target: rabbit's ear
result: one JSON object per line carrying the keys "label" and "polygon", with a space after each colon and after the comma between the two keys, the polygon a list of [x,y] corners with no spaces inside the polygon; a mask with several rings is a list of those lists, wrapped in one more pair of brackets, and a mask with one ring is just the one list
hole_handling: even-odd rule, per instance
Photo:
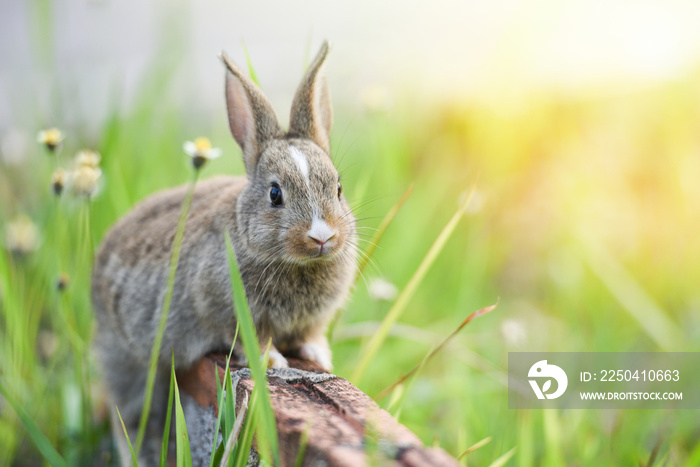
{"label": "rabbit's ear", "polygon": [[333,119],[329,88],[323,67],[329,50],[328,42],[324,41],[319,52],[309,67],[296,93],[292,104],[290,120],[290,135],[303,137],[311,140],[328,153],[330,153],[329,137]]}
{"label": "rabbit's ear", "polygon": [[271,104],[256,85],[242,73],[240,69],[222,52],[221,57],[227,69],[225,91],[229,124],[232,135],[241,147],[246,170],[249,174],[253,174],[259,156],[260,148],[263,142],[281,136],[282,132]]}

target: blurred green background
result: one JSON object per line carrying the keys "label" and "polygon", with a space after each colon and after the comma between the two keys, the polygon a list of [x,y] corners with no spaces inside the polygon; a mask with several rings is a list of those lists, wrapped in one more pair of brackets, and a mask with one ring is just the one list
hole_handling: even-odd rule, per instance
{"label": "blurred green background", "polygon": [[[488,465],[500,458],[508,465],[640,465],[654,456],[654,465],[700,465],[700,424],[696,411],[511,410],[507,409],[507,351],[700,351],[700,30],[700,6],[692,2],[554,2],[534,1],[401,3],[377,2],[236,5],[217,2],[34,1],[0,5],[3,68],[0,73],[0,214],[4,241],[0,256],[0,382],[58,451],[69,460],[102,459],[107,430],[98,368],[89,353],[93,321],[89,298],[89,271],[92,251],[108,228],[135,203],[156,190],[187,182],[190,174],[182,142],[206,135],[225,155],[206,166],[203,175],[244,173],[239,150],[228,133],[223,100],[223,71],[215,55],[224,47],[239,64],[245,64],[243,39],[262,86],[283,120],[307,59],[326,37],[335,44],[327,67],[336,109],[331,151],[361,226],[375,228],[411,184],[414,192],[389,226],[332,335],[335,372],[350,378],[362,350],[391,305],[392,284],[400,293],[475,180],[478,185],[466,213],[363,378],[353,382],[372,396],[412,368],[471,312],[500,300],[497,310],[471,323],[422,369],[406,391],[399,419],[429,444],[439,445],[456,457],[482,439],[490,441],[461,459],[464,464]],[[90,203],[67,192],[57,198],[50,190],[51,173],[60,166],[70,170],[74,153],[87,147],[102,154],[100,190]],[[0,397],[0,464],[35,464],[42,459],[18,413]],[[58,155],[35,143],[35,134],[53,125],[67,136]],[[55,287],[63,272],[71,277],[63,293]],[[18,219],[25,219],[19,246],[14,238]]]}

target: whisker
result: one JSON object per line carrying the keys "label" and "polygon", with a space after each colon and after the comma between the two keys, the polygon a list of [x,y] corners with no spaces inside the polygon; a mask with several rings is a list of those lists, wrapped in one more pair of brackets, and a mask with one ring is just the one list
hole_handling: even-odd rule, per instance
{"label": "whisker", "polygon": [[281,253],[283,250],[283,246],[280,246],[276,251],[276,253],[272,260],[269,263],[262,272],[255,285],[254,290],[256,291],[258,290],[258,286],[263,277],[264,277],[265,273],[272,264],[274,264],[275,260],[281,258]]}

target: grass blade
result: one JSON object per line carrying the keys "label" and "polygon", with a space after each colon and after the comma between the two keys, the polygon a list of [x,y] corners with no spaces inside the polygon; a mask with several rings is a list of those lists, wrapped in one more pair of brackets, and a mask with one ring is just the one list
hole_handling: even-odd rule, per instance
{"label": "grass blade", "polygon": [[[170,431],[174,393],[174,379],[172,375],[169,388],[168,403],[166,414],[163,438],[161,450],[160,467],[167,467],[168,448],[170,435]],[[172,357],[172,369],[174,373],[174,354]]]}
{"label": "grass blade", "polygon": [[179,257],[185,230],[186,223],[199,173],[199,170],[195,170],[193,179],[183,201],[171,251],[166,290],[161,311],[159,325],[154,341],[149,363],[149,370],[144,397],[144,402],[140,419],[136,447],[136,452],[138,457],[145,436],[146,426],[151,406],[156,374],[156,370],[162,344],[165,328],[169,314]]}
{"label": "grass blade", "polygon": [[396,387],[400,385],[415,374],[424,366],[455,336],[468,324],[473,320],[492,311],[498,306],[498,302],[494,304],[478,310],[472,313],[460,323],[461,324],[441,342],[435,347],[411,370],[389,386],[376,395],[374,399],[379,400],[387,395]]}
{"label": "grass blade", "polygon": [[118,407],[115,406],[116,411],[122,427],[126,440],[128,445],[132,460],[132,466],[137,467],[138,463],[136,456],[136,454],[132,446],[132,444],[126,428],[121,415],[119,411]]}
{"label": "grass blade", "polygon": [[307,41],[306,48],[303,61],[303,66],[302,71],[305,72],[309,66],[311,54],[312,37],[313,37],[312,30],[311,30],[308,35]]}
{"label": "grass blade", "polygon": [[[221,464],[221,456],[223,453],[223,440],[217,448],[218,434],[221,429],[221,421],[223,413],[223,402],[224,392],[221,385],[218,369],[215,372],[217,395],[217,404],[218,410],[216,423],[212,443],[212,449],[210,458],[209,467]],[[227,361],[227,368],[228,366],[228,359]]]}
{"label": "grass blade", "polygon": [[527,411],[520,411],[517,417],[516,423],[518,428],[517,430],[516,443],[518,450],[516,464],[523,467],[533,467],[537,465],[536,451],[540,446],[534,441],[539,438],[540,434],[534,426],[541,420],[535,420],[535,416]]}
{"label": "grass blade", "polygon": [[516,446],[498,458],[488,466],[491,467],[501,467],[505,465],[514,455],[516,451]]}
{"label": "grass blade", "polygon": [[260,346],[253,322],[236,258],[228,231],[224,231],[228,256],[233,297],[237,320],[240,326],[241,337],[244,349],[255,385],[254,393],[258,397],[252,398],[254,402],[252,408],[260,419],[258,433],[258,446],[263,457],[272,455],[275,465],[280,465],[276,420],[272,409],[267,382],[266,371],[261,360]]}
{"label": "grass blade", "polygon": [[242,44],[244,51],[249,72],[250,77],[251,79],[257,86],[261,88],[257,75],[255,71],[246,46],[244,40]]}
{"label": "grass blade", "polygon": [[309,435],[310,429],[310,424],[307,422],[307,426],[303,432],[300,439],[300,443],[299,447],[294,466],[297,467],[302,467],[305,455],[306,448],[308,444]]}
{"label": "grass blade", "polygon": [[6,389],[4,385],[0,382],[0,393],[4,398],[7,403],[11,406],[24,426],[33,442],[36,447],[49,464],[53,466],[64,467],[69,466],[65,460],[56,450],[34,422],[30,416],[12,395]]}
{"label": "grass blade", "polygon": [[236,416],[236,420],[232,430],[227,440],[224,452],[220,465],[227,466],[228,464],[239,436],[248,407],[248,399],[247,394],[241,406],[241,408]]}
{"label": "grass blade", "polygon": [[177,448],[177,461],[176,465],[179,467],[192,467],[191,451],[184,413],[181,403],[179,390],[173,365],[171,372],[171,377],[174,382],[175,396],[176,422],[176,432],[177,440],[176,444]]}
{"label": "grass blade", "polygon": [[400,210],[413,193],[414,187],[412,183],[405,191],[401,197],[393,207],[391,208],[382,221],[376,232],[369,243],[367,248],[358,267],[358,278],[362,276],[362,274],[371,260],[371,258],[385,232],[393,221]]}
{"label": "grass blade", "polygon": [[[221,427],[221,420],[224,413],[224,393],[221,382],[219,378],[218,368],[215,372],[217,393],[217,407],[219,408],[216,422],[212,444],[212,454],[209,466],[212,467],[215,465],[221,465],[221,459],[219,454],[223,454],[223,451],[218,450],[216,445],[218,438],[218,434]],[[237,324],[233,342],[226,360],[225,368],[226,368],[227,381],[226,385],[227,389],[231,385],[230,380],[230,362],[237,338],[239,329],[239,325]],[[223,439],[225,440],[230,432],[226,426],[224,428]],[[224,425],[230,424],[225,418]],[[227,390],[227,394],[232,394],[228,389]]]}
{"label": "grass blade", "polygon": [[649,295],[615,257],[601,246],[589,241],[583,241],[584,245],[587,249],[585,260],[593,271],[627,312],[659,347],[663,351],[668,352],[681,350],[687,347],[683,331]]}
{"label": "grass blade", "polygon": [[[655,445],[650,454],[650,456],[648,460],[645,465],[647,467],[653,467],[655,463],[662,445],[663,443],[663,438],[660,438]],[[659,463],[659,465],[665,465],[665,463]]]}
{"label": "grass blade", "polygon": [[423,279],[456,227],[471,199],[475,190],[476,182],[474,182],[466,196],[453,216],[440,233],[408,283],[401,292],[383,320],[376,334],[372,337],[361,355],[360,360],[352,374],[351,379],[358,385],[370,362],[374,359],[387,337],[392,326],[400,317]]}
{"label": "grass blade", "polygon": [[461,460],[462,459],[469,454],[477,450],[486,445],[492,441],[492,436],[487,436],[489,437],[484,438],[465,450],[464,452],[460,454],[457,460]]}
{"label": "grass blade", "polygon": [[700,465],[700,440],[699,440],[688,456],[685,462],[684,467],[691,467],[695,466]]}
{"label": "grass blade", "polygon": [[223,410],[224,416],[224,435],[227,439],[233,429],[236,420],[235,415],[234,396],[231,378],[229,373],[224,383],[226,395],[224,401],[224,406]]}
{"label": "grass blade", "polygon": [[243,423],[242,433],[239,436],[239,440],[235,450],[233,463],[229,462],[229,466],[237,466],[246,465],[251,449],[253,439],[253,435],[258,425],[257,422],[257,395],[256,391],[253,391],[248,406],[248,414]]}
{"label": "grass blade", "polygon": [[544,433],[543,443],[547,446],[544,456],[544,465],[553,466],[564,465],[566,464],[564,452],[564,440],[562,439],[563,429],[560,416],[559,411],[555,409],[544,410],[542,415],[543,419]]}

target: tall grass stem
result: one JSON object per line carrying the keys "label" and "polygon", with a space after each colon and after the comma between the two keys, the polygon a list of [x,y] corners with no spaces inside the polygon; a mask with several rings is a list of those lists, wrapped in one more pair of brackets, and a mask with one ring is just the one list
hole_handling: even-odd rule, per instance
{"label": "tall grass stem", "polygon": [[412,183],[405,191],[397,202],[392,207],[386,215],[369,243],[367,248],[358,267],[358,277],[360,277],[370,262],[373,254],[386,231],[393,221],[400,210],[413,193],[414,186]]}
{"label": "tall grass stem", "polygon": [[267,377],[260,349],[260,344],[253,321],[232,242],[228,231],[224,231],[229,263],[232,292],[236,317],[240,327],[241,337],[244,349],[255,385],[252,396],[249,412],[254,413],[259,419],[257,434],[258,449],[263,459],[271,457],[275,465],[280,465],[279,446],[276,422],[270,399],[269,390],[267,386]]}
{"label": "tall grass stem", "polygon": [[[248,406],[248,396],[246,395],[239,411],[236,417],[235,423],[227,441],[223,456],[220,465],[224,466],[228,466],[231,455],[232,455],[241,430]],[[233,397],[232,394],[227,397]]]}
{"label": "tall grass stem", "polygon": [[356,384],[360,382],[369,364],[376,356],[387,337],[393,324],[399,319],[415,292],[456,227],[474,194],[476,186],[476,179],[455,213],[440,233],[408,283],[401,292],[383,320],[377,332],[370,340],[362,353],[360,360],[352,374],[351,378]]}
{"label": "tall grass stem", "polygon": [[176,232],[171,250],[166,290],[161,311],[159,325],[154,341],[149,364],[149,369],[144,398],[144,402],[140,419],[135,451],[138,457],[145,435],[146,427],[151,405],[159,356],[170,308],[178,263],[184,235],[186,223],[199,174],[199,170],[195,170],[193,178],[182,204]]}
{"label": "tall grass stem", "polygon": [[497,307],[498,303],[497,303],[478,310],[472,313],[460,323],[460,325],[454,330],[441,342],[430,351],[426,355],[415,367],[401,377],[396,381],[376,395],[373,399],[378,400],[388,395],[393,389],[412,377],[426,364],[455,336],[468,324],[474,319],[484,315],[492,311]]}

